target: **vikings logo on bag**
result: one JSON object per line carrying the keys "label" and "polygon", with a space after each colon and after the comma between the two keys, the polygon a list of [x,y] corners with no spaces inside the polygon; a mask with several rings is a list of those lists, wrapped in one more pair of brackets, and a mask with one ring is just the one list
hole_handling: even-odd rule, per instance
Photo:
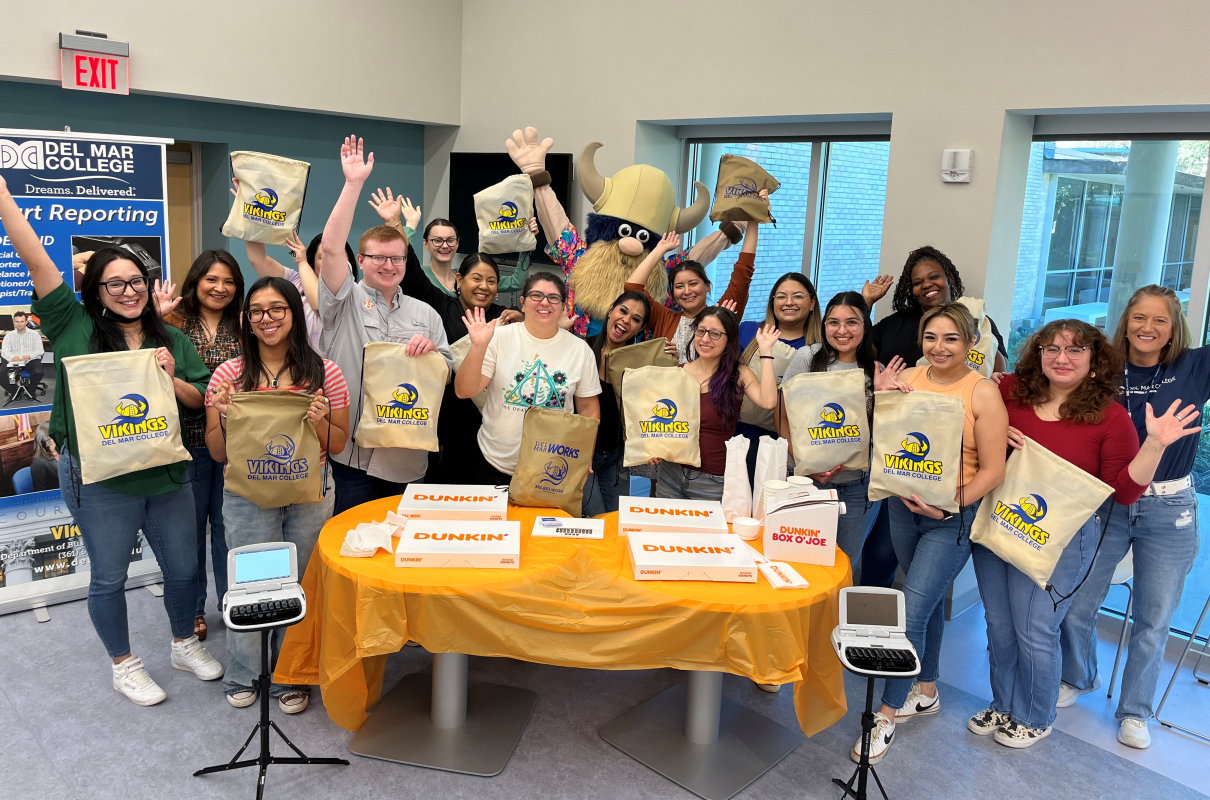
{"label": "vikings logo on bag", "polygon": [[416,425],[428,424],[429,419],[429,408],[416,406],[420,399],[418,392],[412,384],[403,383],[397,386],[392,395],[392,400],[386,404],[375,404],[377,422],[387,424]]}
{"label": "vikings logo on bag", "polygon": [[265,444],[265,452],[261,457],[254,459],[247,459],[247,480],[300,480],[309,477],[307,458],[294,458],[296,446],[292,438],[284,434],[277,434],[270,437]]}
{"label": "vikings logo on bag", "polygon": [[966,359],[968,366],[976,370],[983,366],[985,359],[985,355],[976,349],[983,335],[976,329],[975,337],[970,346]]}
{"label": "vikings logo on bag", "polygon": [[898,454],[885,454],[885,470],[901,476],[912,477],[938,482],[943,471],[943,462],[926,459],[930,449],[930,444],[925,434],[914,432],[908,434],[901,442],[901,449]]}
{"label": "vikings logo on bag", "polygon": [[670,399],[661,399],[652,407],[652,417],[639,423],[642,438],[656,437],[663,438],[687,438],[689,433],[689,426],[686,421],[676,421],[677,411],[677,405]]}
{"label": "vikings logo on bag", "polygon": [[123,396],[115,406],[116,415],[110,424],[98,426],[102,440],[102,446],[159,438],[167,435],[167,421],[165,416],[149,417],[149,406],[147,400],[140,394],[128,394]]}
{"label": "vikings logo on bag", "polygon": [[997,523],[1035,549],[1040,550],[1050,537],[1050,533],[1037,524],[1047,514],[1047,505],[1045,499],[1037,494],[1032,494],[1020,499],[1018,504],[1012,505],[997,500],[992,518]]}
{"label": "vikings logo on bag", "polygon": [[743,177],[737,178],[735,184],[727,186],[723,196],[729,198],[757,197],[759,193],[755,182],[749,178]]}
{"label": "vikings logo on bag", "polygon": [[822,409],[820,415],[822,422],[818,425],[808,429],[812,445],[859,442],[861,433],[857,425],[845,424],[845,412],[842,406],[835,403],[828,403]]}
{"label": "vikings logo on bag", "polygon": [[506,201],[500,207],[497,219],[488,223],[489,230],[494,234],[501,233],[510,233],[526,226],[527,221],[519,216],[518,206],[514,202]]}
{"label": "vikings logo on bag", "polygon": [[287,215],[283,212],[275,210],[279,200],[277,193],[272,189],[266,187],[257,191],[252,202],[243,204],[243,216],[247,219],[277,227],[283,226]]}

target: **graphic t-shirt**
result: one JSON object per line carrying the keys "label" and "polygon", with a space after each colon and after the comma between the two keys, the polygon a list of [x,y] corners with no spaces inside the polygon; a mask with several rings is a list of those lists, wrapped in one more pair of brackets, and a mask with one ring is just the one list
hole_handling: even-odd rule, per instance
{"label": "graphic t-shirt", "polygon": [[484,356],[482,374],[490,379],[478,441],[484,457],[497,470],[510,475],[516,470],[525,413],[530,406],[563,410],[567,413],[574,413],[573,397],[591,397],[602,393],[594,355],[586,342],[563,330],[550,339],[539,339],[530,334],[522,322],[496,329]]}
{"label": "graphic t-shirt", "polygon": [[[1164,413],[1173,402],[1179,399],[1182,407],[1191,403],[1201,411],[1210,397],[1210,346],[1185,350],[1170,366],[1141,367],[1127,363],[1119,396],[1119,400],[1129,413],[1141,445],[1146,439],[1145,407],[1150,402],[1156,415]],[[1177,440],[1167,448],[1155,473],[1153,481],[1170,481],[1189,475],[1193,468],[1201,435],[1190,435]],[[1195,423],[1203,426],[1210,424],[1200,416]],[[1207,488],[1198,486],[1200,492]]]}

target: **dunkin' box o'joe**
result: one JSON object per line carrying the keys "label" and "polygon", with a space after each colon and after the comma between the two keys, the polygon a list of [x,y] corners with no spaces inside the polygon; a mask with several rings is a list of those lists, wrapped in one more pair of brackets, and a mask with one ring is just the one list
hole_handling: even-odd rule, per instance
{"label": "dunkin' box o'joe", "polygon": [[618,536],[626,536],[636,532],[693,532],[715,534],[728,534],[729,529],[724,516],[722,504],[716,501],[679,500],[623,496],[619,500]]}
{"label": "dunkin' box o'joe", "polygon": [[398,506],[397,515],[410,519],[503,521],[507,519],[508,494],[506,488],[487,485],[452,485],[412,483],[408,485]]}
{"label": "dunkin' box o'joe", "polygon": [[396,567],[449,568],[492,568],[519,569],[521,540],[520,521],[480,521],[411,519],[404,524],[396,550]]}

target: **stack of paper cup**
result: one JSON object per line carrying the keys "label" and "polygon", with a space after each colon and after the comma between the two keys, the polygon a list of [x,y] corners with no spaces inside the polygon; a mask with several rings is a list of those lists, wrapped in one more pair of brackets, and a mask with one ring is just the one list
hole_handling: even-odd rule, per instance
{"label": "stack of paper cup", "polygon": [[789,488],[793,485],[786,481],[773,479],[766,481],[763,486],[762,492],[755,515],[758,520],[763,520],[767,509],[771,502],[778,492]]}
{"label": "stack of paper cup", "polygon": [[732,532],[739,536],[744,540],[749,541],[757,539],[761,533],[762,525],[761,521],[750,517],[736,517],[732,522]]}

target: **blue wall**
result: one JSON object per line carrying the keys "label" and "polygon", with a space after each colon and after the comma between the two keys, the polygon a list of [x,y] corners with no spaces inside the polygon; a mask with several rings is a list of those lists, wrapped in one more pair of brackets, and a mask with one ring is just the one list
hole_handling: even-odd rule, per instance
{"label": "blue wall", "polygon": [[[365,139],[367,148],[375,153],[375,169],[357,210],[351,236],[353,247],[361,231],[380,222],[378,217],[365,201],[373,188],[388,186],[419,203],[423,197],[423,126],[418,125],[145,95],[113,96],[64,90],[56,86],[0,81],[0,127],[27,129],[60,130],[69,125],[72,131],[165,137],[202,143],[202,242],[204,248],[227,248],[239,259],[249,280],[256,278],[247,265],[242,243],[223,237],[219,231],[231,205],[228,153],[233,150],[255,150],[307,161],[312,165],[300,233],[304,243],[321,231],[344,182],[339,161],[339,146],[343,136],[355,133]],[[270,254],[289,266],[291,262],[285,248],[270,248]]]}

